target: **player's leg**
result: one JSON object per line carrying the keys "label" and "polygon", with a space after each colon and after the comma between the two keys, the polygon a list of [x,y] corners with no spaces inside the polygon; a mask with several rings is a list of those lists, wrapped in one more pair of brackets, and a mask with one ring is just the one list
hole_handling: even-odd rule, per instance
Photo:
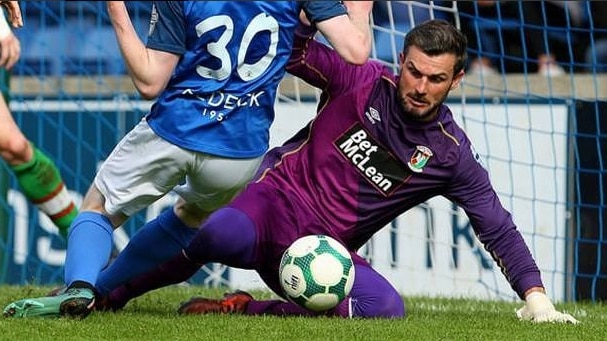
{"label": "player's leg", "polygon": [[[261,158],[245,159],[229,159],[196,152],[186,178],[186,183],[175,188],[175,192],[180,196],[173,210],[166,210],[157,218],[149,222],[136,234],[132,237],[127,246],[109,266],[103,270],[95,286],[101,295],[105,295],[121,284],[141,273],[148,271],[176,254],[186,247],[195,234],[196,230],[211,213],[230,202],[239,191],[250,181],[261,162]],[[162,247],[149,247],[152,245],[162,245]]]}
{"label": "player's leg", "polygon": [[51,219],[58,228],[61,236],[67,240],[68,231],[72,222],[78,214],[78,209],[73,199],[67,190],[58,169],[52,160],[36,147],[32,145],[33,155],[29,162],[11,167],[16,177],[20,187],[26,197]]}
{"label": "player's leg", "polygon": [[190,153],[160,138],[154,133],[145,120],[143,120],[121,140],[101,166],[93,182],[83,201],[80,214],[71,227],[65,265],[65,283],[69,287],[75,282],[82,282],[95,285],[101,270],[107,265],[113,244],[112,238],[113,230],[124,223],[129,217],[148,206],[167,193],[184,178],[186,167],[190,159]]}
{"label": "player's leg", "polygon": [[[399,318],[405,316],[405,306],[401,297],[391,284],[366,262],[358,260],[355,264],[355,281],[350,295],[336,307],[325,312],[315,312],[304,308],[294,303],[282,299],[262,300],[255,300],[250,294],[240,291],[226,295],[221,299],[216,299],[197,297],[192,298],[181,305],[178,311],[183,314],[236,313],[251,315],[298,316],[333,316],[349,318],[353,317],[366,318]],[[265,283],[276,293],[282,292],[277,279],[277,274],[275,270],[258,272]]]}
{"label": "player's leg", "polygon": [[343,316],[370,318],[397,318],[404,317],[406,313],[404,300],[394,287],[363,258],[353,253],[353,258],[355,265],[355,280],[349,296],[349,301],[345,300],[337,307],[336,315]]}
{"label": "player's leg", "polygon": [[228,206],[218,210],[212,214],[185,250],[166,262],[150,271],[133,278],[112,291],[103,301],[103,309],[120,309],[131,299],[153,290],[172,284],[180,283],[188,279],[198,271],[201,265],[211,262],[220,262],[230,266],[245,268],[250,268],[253,264],[254,251],[256,246],[256,229],[251,219],[241,211]]}
{"label": "player's leg", "polygon": [[98,292],[102,296],[108,295],[111,291],[132,278],[151,269],[174,256],[187,246],[195,235],[197,230],[186,225],[176,216],[172,207],[162,212],[158,217],[149,221],[133,236],[125,247],[112,262],[109,266],[102,270],[98,278],[95,286]]}
{"label": "player's leg", "polygon": [[112,246],[112,236],[114,228],[118,227],[130,216],[164,195],[182,180],[190,152],[181,149],[163,140],[154,134],[145,121],[142,121],[121,140],[97,173],[94,183],[82,202],[82,211],[75,219],[70,229],[65,267],[65,282],[68,288],[64,293],[56,296],[22,300],[12,303],[5,308],[5,315],[16,317],[51,316],[65,316],[84,317],[89,312],[93,302],[93,287],[101,270],[108,262]]}
{"label": "player's leg", "polygon": [[58,169],[50,158],[28,141],[16,124],[3,97],[0,94],[0,155],[7,163],[15,175],[23,194],[53,221],[62,236],[67,239],[67,231],[78,210],[73,200],[70,196],[65,186]]}
{"label": "player's leg", "polygon": [[203,153],[197,153],[193,164],[186,177],[186,184],[175,187],[175,191],[181,199],[175,206],[175,213],[184,224],[197,228],[202,225],[208,216],[218,209],[231,202],[234,198],[251,180],[257,171],[264,156],[243,159],[227,158],[215,156]]}
{"label": "player's leg", "polygon": [[[74,220],[68,238],[68,246],[66,264],[66,277],[70,273],[68,269],[74,269],[74,263],[71,267],[67,266],[71,256],[77,255],[78,257],[71,260],[77,259],[80,264],[92,265],[85,269],[87,275],[94,276],[95,264],[102,264],[105,257],[109,257],[109,252],[111,248],[111,236],[113,229],[108,218],[95,212],[83,211]],[[63,316],[86,317],[92,308],[95,296],[91,282],[83,280],[70,283],[67,289],[58,294],[53,296],[22,299],[11,303],[5,307],[3,313],[4,317],[56,317]],[[84,202],[90,202],[92,193],[99,193],[93,186],[85,197]],[[76,226],[87,225],[86,232],[84,228],[77,229]],[[96,243],[86,242],[86,238],[97,241]],[[109,246],[106,240],[109,239]]]}
{"label": "player's leg", "polygon": [[0,95],[0,155],[4,161],[8,163],[8,165],[13,166],[28,162],[33,157],[33,151],[29,142],[18,127],[15,122],[2,95]]}

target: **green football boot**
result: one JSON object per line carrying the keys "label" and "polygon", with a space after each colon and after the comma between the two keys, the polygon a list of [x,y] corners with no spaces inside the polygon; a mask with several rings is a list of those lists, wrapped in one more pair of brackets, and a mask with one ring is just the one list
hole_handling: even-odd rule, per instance
{"label": "green football boot", "polygon": [[5,307],[3,314],[4,317],[26,318],[33,317],[60,317],[85,318],[92,311],[95,300],[95,296],[92,290],[84,288],[71,288],[57,295],[36,298],[24,299],[14,302]]}

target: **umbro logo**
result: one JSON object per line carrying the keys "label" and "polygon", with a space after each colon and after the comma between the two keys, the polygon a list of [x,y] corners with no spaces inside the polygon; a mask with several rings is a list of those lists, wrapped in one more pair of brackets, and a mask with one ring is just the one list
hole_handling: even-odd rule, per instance
{"label": "umbro logo", "polygon": [[372,107],[369,107],[369,110],[365,112],[365,114],[371,123],[374,124],[377,122],[381,122],[381,120],[380,115],[378,111]]}

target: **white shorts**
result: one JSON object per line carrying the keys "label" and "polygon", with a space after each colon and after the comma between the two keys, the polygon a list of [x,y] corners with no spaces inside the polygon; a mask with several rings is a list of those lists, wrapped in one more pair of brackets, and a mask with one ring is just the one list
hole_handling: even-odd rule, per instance
{"label": "white shorts", "polygon": [[101,166],[94,180],[94,184],[105,198],[105,210],[112,215],[120,213],[130,216],[147,207],[174,189],[188,204],[204,212],[211,212],[228,203],[252,178],[261,162],[262,156],[252,159],[229,159],[183,149],[170,143],[156,135],[144,119],[121,140]]}

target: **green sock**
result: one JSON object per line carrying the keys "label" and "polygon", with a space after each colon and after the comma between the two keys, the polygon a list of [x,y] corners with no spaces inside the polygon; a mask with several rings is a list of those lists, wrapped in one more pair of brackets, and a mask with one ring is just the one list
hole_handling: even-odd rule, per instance
{"label": "green sock", "polygon": [[21,189],[27,198],[37,205],[40,210],[47,214],[58,228],[61,235],[66,239],[69,226],[78,213],[78,209],[66,189],[58,169],[51,159],[34,146],[32,145],[34,152],[32,159],[26,163],[14,166],[12,168]]}

